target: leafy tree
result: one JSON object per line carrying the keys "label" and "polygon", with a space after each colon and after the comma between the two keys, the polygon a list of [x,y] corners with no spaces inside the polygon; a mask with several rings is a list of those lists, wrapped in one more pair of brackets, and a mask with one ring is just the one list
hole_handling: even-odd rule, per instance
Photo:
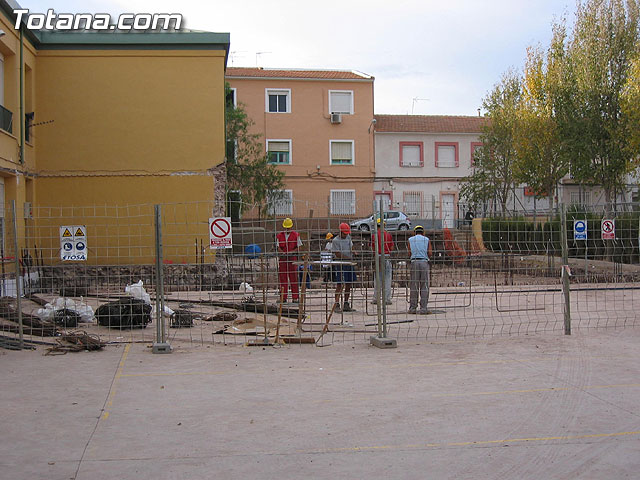
{"label": "leafy tree", "polygon": [[261,135],[249,131],[254,123],[248,116],[242,103],[235,106],[231,100],[231,90],[227,83],[225,87],[227,101],[225,110],[226,132],[226,156],[227,198],[237,198],[236,192],[240,192],[241,202],[241,211],[247,210],[257,205],[260,213],[266,213],[269,208],[269,201],[277,199],[284,186],[284,172],[268,162],[268,156],[260,140]]}
{"label": "leafy tree", "polygon": [[629,77],[631,60],[637,51],[640,11],[640,0],[588,0],[584,3],[578,3],[577,15],[572,38],[568,47],[568,56],[571,80],[573,84],[573,95],[558,111],[559,127],[569,154],[572,158],[572,171],[574,178],[587,184],[602,185],[607,203],[611,204],[615,201],[616,191],[624,185],[625,176],[633,168],[631,142],[628,124],[628,119],[623,110],[622,94]]}
{"label": "leafy tree", "polygon": [[519,180],[527,184],[538,194],[545,192],[552,210],[558,183],[569,171],[569,158],[565,153],[563,140],[558,127],[556,112],[562,108],[567,97],[566,58],[565,40],[566,36],[563,24],[555,24],[553,30],[553,38],[550,46],[545,53],[539,48],[530,47],[527,52],[522,85],[522,96],[518,111],[518,127],[515,134],[515,139],[517,154],[517,175]]}
{"label": "leafy tree", "polygon": [[[627,132],[629,135],[629,154],[634,158],[637,166],[640,156],[640,51],[633,60],[631,64],[629,75],[622,94],[622,110],[627,119]],[[637,48],[640,50],[640,44]]]}
{"label": "leafy tree", "polygon": [[488,122],[479,138],[484,146],[475,154],[473,174],[463,179],[460,190],[461,196],[472,204],[484,203],[492,200],[500,206],[502,212],[506,212],[508,199],[514,188],[516,181],[514,167],[516,160],[515,138],[518,120],[518,110],[521,98],[521,77],[513,71],[508,71],[483,101],[483,107],[487,112]]}

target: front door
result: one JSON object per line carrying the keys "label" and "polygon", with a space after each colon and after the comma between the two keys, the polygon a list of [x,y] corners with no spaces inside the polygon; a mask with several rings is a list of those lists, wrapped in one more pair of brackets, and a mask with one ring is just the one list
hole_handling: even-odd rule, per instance
{"label": "front door", "polygon": [[375,198],[375,203],[374,210],[375,212],[379,211],[380,205],[380,200],[384,201],[383,202],[383,206],[385,212],[391,209],[391,194],[389,193],[376,193]]}
{"label": "front door", "polygon": [[451,194],[444,194],[441,196],[442,204],[441,214],[442,218],[442,227],[451,229],[454,228],[454,224],[455,216],[454,218],[455,208],[454,210],[455,195]]}

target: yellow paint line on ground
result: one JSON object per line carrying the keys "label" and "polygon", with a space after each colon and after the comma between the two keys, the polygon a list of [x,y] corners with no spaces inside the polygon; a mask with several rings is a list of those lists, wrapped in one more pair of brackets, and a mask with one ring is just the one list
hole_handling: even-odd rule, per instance
{"label": "yellow paint line on ground", "polygon": [[124,374],[120,376],[125,377],[142,377],[165,376],[184,376],[207,375],[213,375],[238,374],[235,372],[229,371],[225,372],[217,371],[203,371],[201,372],[186,372],[164,373],[142,373]]}
{"label": "yellow paint line on ground", "polygon": [[458,396],[462,397],[467,396],[494,395],[501,395],[525,393],[550,392],[556,391],[579,390],[615,388],[640,387],[640,384],[614,384],[610,385],[599,385],[576,387],[550,387],[546,388],[524,389],[497,391],[475,392],[451,393],[434,394],[433,397],[454,397]]}
{"label": "yellow paint line on ground", "polygon": [[300,450],[295,453],[301,454],[328,453],[337,453],[356,452],[386,450],[417,450],[429,448],[464,446],[473,446],[497,444],[528,443],[564,440],[581,440],[599,438],[609,438],[625,436],[633,436],[640,435],[640,431],[631,431],[627,432],[623,432],[592,434],[557,436],[518,438],[510,438],[498,440],[488,440],[457,442],[449,442],[418,444],[404,445],[363,446],[314,450]]}
{"label": "yellow paint line on ground", "polygon": [[109,394],[101,420],[107,420],[110,414],[107,409],[113,405],[113,401],[117,390],[116,391],[117,382],[123,375],[123,371],[127,357],[131,347],[131,344],[127,344],[124,349],[122,357],[119,363],[118,368],[114,377]]}

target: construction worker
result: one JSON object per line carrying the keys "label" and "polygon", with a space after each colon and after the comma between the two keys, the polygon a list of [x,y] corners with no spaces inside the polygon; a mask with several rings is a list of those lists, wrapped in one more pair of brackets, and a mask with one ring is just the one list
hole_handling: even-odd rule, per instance
{"label": "construction worker", "polygon": [[[347,262],[351,262],[354,256],[353,245],[350,234],[351,232],[350,226],[346,223],[341,223],[339,226],[340,233],[339,237],[335,237],[332,242],[332,252],[336,260],[344,262],[334,266],[334,281],[336,282],[335,299],[336,304],[335,309],[336,312],[352,312],[354,310],[349,303],[349,299],[352,285],[357,279],[354,266]],[[344,301],[341,309],[340,307],[340,299],[343,288],[344,284]]]}
{"label": "construction worker", "polygon": [[429,259],[432,255],[432,247],[429,238],[424,235],[424,227],[418,224],[414,229],[414,236],[410,237],[408,243],[408,248],[411,260],[410,279],[410,305],[408,313],[415,314],[418,306],[418,298],[420,298],[420,310],[416,313],[427,314],[427,306],[429,291]]}
{"label": "construction worker", "polygon": [[[378,225],[377,240],[378,249],[377,254],[382,254],[382,248],[384,244],[385,264],[380,266],[380,276],[382,276],[382,268],[384,268],[384,291],[383,301],[388,305],[392,304],[391,298],[392,294],[392,264],[390,258],[392,252],[394,248],[393,236],[385,229],[384,234],[384,243],[382,240],[382,232],[380,228],[380,217],[376,220]],[[377,293],[382,286],[376,277],[376,296],[371,303],[376,305],[378,300]],[[371,244],[371,249],[375,252],[376,238],[372,235]],[[386,227],[386,220],[383,225]]]}
{"label": "construction worker", "polygon": [[291,218],[285,218],[282,225],[285,230],[276,234],[276,244],[279,257],[279,263],[278,263],[279,277],[280,301],[286,304],[288,296],[288,289],[291,288],[292,298],[294,303],[298,302],[298,282],[296,268],[293,262],[297,261],[298,257],[297,252],[302,245],[302,241],[299,234],[293,228],[293,222]]}
{"label": "construction worker", "polygon": [[321,265],[323,272],[323,281],[328,283],[331,279],[331,263],[333,259],[332,248],[332,241],[334,236],[330,231],[325,235],[326,243],[324,248],[320,254],[321,261]]}

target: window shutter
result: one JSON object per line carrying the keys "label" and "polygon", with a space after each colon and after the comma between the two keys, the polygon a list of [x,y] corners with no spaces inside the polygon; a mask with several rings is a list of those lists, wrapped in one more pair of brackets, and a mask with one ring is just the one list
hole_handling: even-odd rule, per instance
{"label": "window shutter", "polygon": [[351,92],[331,92],[330,103],[331,113],[351,114],[351,103],[352,96]]}
{"label": "window shutter", "polygon": [[269,141],[268,146],[268,151],[271,152],[289,152],[289,143],[285,142]]}
{"label": "window shutter", "polygon": [[332,161],[343,163],[352,161],[352,142],[332,142],[331,147],[331,157]]}
{"label": "window shutter", "polygon": [[412,145],[404,145],[403,148],[403,157],[402,166],[420,166],[420,147]]}
{"label": "window shutter", "polygon": [[438,146],[438,150],[437,165],[435,166],[442,167],[453,167],[457,166],[456,163],[455,146],[444,146],[440,145],[442,146]]}

